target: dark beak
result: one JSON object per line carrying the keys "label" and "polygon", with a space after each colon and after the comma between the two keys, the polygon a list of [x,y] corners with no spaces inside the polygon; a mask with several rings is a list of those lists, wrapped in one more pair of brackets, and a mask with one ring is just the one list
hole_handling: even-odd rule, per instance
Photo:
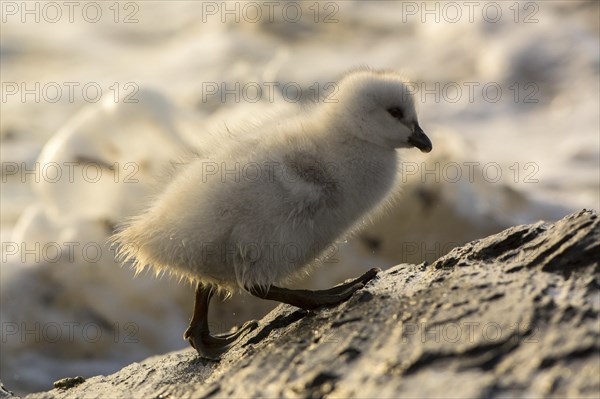
{"label": "dark beak", "polygon": [[421,152],[428,153],[432,150],[432,144],[430,140],[426,135],[419,125],[416,125],[414,132],[410,135],[408,139],[408,143],[421,150]]}

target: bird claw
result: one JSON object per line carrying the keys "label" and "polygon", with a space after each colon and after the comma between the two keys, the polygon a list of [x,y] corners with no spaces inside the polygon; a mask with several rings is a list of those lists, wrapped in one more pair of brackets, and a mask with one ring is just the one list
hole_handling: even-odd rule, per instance
{"label": "bird claw", "polygon": [[216,335],[211,335],[207,328],[202,328],[202,326],[191,326],[184,332],[184,337],[197,352],[201,357],[213,360],[218,360],[222,354],[226,352],[244,335],[248,332],[258,327],[258,322],[254,320],[244,323],[236,332]]}
{"label": "bird claw", "polygon": [[381,272],[382,272],[382,269],[377,267],[378,268],[373,268],[368,271],[360,277],[359,276],[360,281],[366,284],[374,278]]}
{"label": "bird claw", "polygon": [[338,289],[342,287],[352,287],[360,283],[364,286],[370,281],[376,277],[379,272],[383,271],[379,268],[372,268],[358,278],[352,279],[347,280],[345,283],[325,291],[332,291]]}

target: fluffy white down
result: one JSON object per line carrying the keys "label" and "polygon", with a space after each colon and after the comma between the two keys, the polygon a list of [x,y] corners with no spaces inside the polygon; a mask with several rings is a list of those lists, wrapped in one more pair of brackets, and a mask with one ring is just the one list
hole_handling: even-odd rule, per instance
{"label": "fluffy white down", "polygon": [[[393,72],[364,70],[349,72],[338,84],[337,102],[321,103],[286,120],[271,119],[246,128],[238,140],[232,140],[218,146],[210,154],[192,158],[177,170],[172,181],[145,212],[127,222],[122,230],[112,238],[119,244],[123,261],[129,261],[139,270],[149,265],[161,272],[168,271],[180,277],[212,284],[229,291],[255,286],[266,287],[286,281],[314,264],[331,249],[334,242],[357,227],[371,211],[387,197],[394,185],[398,162],[396,148],[411,147],[407,140],[417,122],[413,101],[403,79]],[[388,108],[402,108],[403,119],[391,117]]]}

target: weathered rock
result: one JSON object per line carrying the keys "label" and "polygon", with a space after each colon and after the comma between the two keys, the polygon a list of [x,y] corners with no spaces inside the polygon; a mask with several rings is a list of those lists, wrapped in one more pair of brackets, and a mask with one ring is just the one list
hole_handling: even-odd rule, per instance
{"label": "weathered rock", "polygon": [[600,238],[599,218],[593,211],[581,211],[552,224],[540,223],[514,227],[500,233],[455,249],[431,265],[399,265],[384,272],[344,304],[308,313],[283,304],[262,319],[259,328],[250,333],[218,362],[201,359],[190,349],[150,358],[131,365],[112,375],[94,377],[71,389],[32,394],[27,398],[136,397],[171,398],[200,397],[481,397],[522,396],[598,397],[600,390],[599,318],[600,302],[599,280]]}

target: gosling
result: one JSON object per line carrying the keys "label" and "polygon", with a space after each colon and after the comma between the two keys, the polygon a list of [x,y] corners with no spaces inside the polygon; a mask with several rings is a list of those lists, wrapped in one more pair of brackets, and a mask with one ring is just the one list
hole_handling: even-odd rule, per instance
{"label": "gosling", "polygon": [[350,232],[391,193],[397,174],[398,155],[396,149],[416,147],[423,152],[431,152],[432,144],[419,125],[411,92],[405,80],[395,72],[362,69],[349,72],[335,85],[338,92],[311,109],[281,120],[271,119],[253,126],[238,140],[227,140],[212,148],[209,157],[193,158],[179,169],[164,191],[144,213],[128,221],[112,240],[118,243],[121,260],[130,261],[139,271],[148,265],[160,272],[167,271],[196,284],[195,302],[192,319],[184,336],[203,358],[217,359],[247,332],[257,327],[257,322],[249,321],[233,333],[211,335],[208,325],[208,307],[213,294],[219,291],[228,293],[243,290],[259,298],[282,302],[307,310],[342,303],[375,277],[379,269],[372,269],[353,281],[325,290],[293,290],[279,286],[306,272],[327,254],[333,243]]}

